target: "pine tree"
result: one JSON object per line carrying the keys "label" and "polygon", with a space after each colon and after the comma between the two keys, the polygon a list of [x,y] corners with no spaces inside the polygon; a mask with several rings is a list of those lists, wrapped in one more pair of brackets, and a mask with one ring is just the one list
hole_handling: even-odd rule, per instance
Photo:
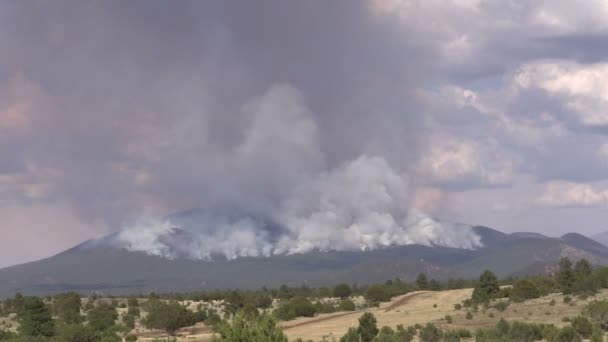
{"label": "pine tree", "polygon": [[575,282],[575,275],[572,269],[572,263],[569,258],[565,257],[560,260],[559,265],[559,270],[557,274],[557,281],[563,294],[567,294],[572,293]]}
{"label": "pine tree", "polygon": [[425,273],[420,273],[417,278],[416,281],[417,286],[420,290],[424,290],[428,288],[428,282],[427,277]]}
{"label": "pine tree", "polygon": [[359,327],[356,329],[360,337],[360,342],[372,342],[377,335],[379,331],[376,319],[372,313],[366,312],[360,317],[359,322]]}
{"label": "pine tree", "polygon": [[472,300],[475,302],[484,302],[489,300],[493,298],[500,290],[497,278],[493,272],[486,270],[480,276],[478,283],[474,289],[472,296]]}

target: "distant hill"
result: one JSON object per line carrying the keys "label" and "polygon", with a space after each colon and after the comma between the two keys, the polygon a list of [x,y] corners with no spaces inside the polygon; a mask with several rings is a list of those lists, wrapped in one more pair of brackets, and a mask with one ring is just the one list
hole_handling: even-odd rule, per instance
{"label": "distant hill", "polygon": [[593,264],[608,264],[608,247],[574,232],[557,239],[531,233],[508,234],[486,227],[472,227],[485,246],[474,250],[414,245],[392,247],[370,251],[328,252],[312,252],[304,254],[208,261],[179,258],[172,260],[109,246],[101,240],[89,241],[52,257],[38,261],[0,269],[0,297],[20,292],[27,294],[43,294],[72,290],[86,293],[95,292],[119,294],[130,293],[207,290],[219,288],[258,288],[263,286],[274,287],[284,284],[319,286],[345,282],[363,284],[383,281],[398,277],[405,280],[412,280],[421,272],[426,272],[431,278],[444,279],[460,277],[465,278],[477,277],[484,269],[493,270],[499,277],[547,272],[552,269],[561,257],[588,258]]}
{"label": "distant hill", "polygon": [[606,246],[608,246],[608,231],[605,231],[591,236],[591,240],[592,239]]}

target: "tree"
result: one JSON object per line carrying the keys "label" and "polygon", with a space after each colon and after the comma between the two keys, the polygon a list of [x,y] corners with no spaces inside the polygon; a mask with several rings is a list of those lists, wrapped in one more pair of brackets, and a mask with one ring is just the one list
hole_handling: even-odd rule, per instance
{"label": "tree", "polygon": [[357,329],[361,342],[371,342],[375,338],[379,331],[377,325],[376,319],[372,313],[366,311],[359,319],[359,325]]}
{"label": "tree", "polygon": [[55,342],[95,342],[99,340],[98,338],[89,326],[87,326],[80,324],[68,324],[62,326],[59,330],[57,335],[54,339]]}
{"label": "tree", "polygon": [[47,305],[38,297],[25,297],[23,304],[23,309],[20,315],[21,321],[20,331],[23,336],[35,336],[52,337],[55,333],[55,325],[50,311]]}
{"label": "tree", "polygon": [[420,290],[424,290],[428,288],[428,282],[427,277],[425,273],[421,273],[417,276],[416,283],[417,286]]}
{"label": "tree", "polygon": [[96,332],[103,332],[113,327],[118,316],[116,311],[114,307],[109,304],[105,303],[101,303],[96,307],[91,310],[87,313],[87,317],[88,325]]}
{"label": "tree", "polygon": [[55,296],[54,301],[54,309],[55,313],[63,323],[70,324],[77,324],[82,322],[82,317],[80,313],[81,305],[81,298],[79,294],[74,292],[67,293]]}
{"label": "tree", "polygon": [[429,282],[428,287],[429,290],[434,291],[439,291],[441,290],[441,286],[437,280],[433,279],[432,278]]}
{"label": "tree", "polygon": [[192,325],[192,315],[190,311],[177,302],[171,302],[167,303],[157,300],[156,300],[149,303],[148,314],[143,322],[146,327],[152,329],[160,329],[166,331],[169,335],[173,336],[178,329],[187,326]]}
{"label": "tree", "polygon": [[372,285],[365,291],[364,296],[367,300],[374,302],[383,302],[390,301],[391,297],[391,295],[386,286],[382,285]]}
{"label": "tree", "polygon": [[576,279],[583,279],[588,277],[591,276],[592,272],[592,267],[589,261],[588,260],[583,258],[577,261],[574,266],[574,272]]}
{"label": "tree", "polygon": [[359,335],[356,328],[350,327],[345,335],[340,338],[340,342],[360,342]]}
{"label": "tree", "polygon": [[343,283],[334,287],[333,292],[334,297],[338,297],[342,299],[344,299],[350,297],[352,293],[351,287],[347,284]]}
{"label": "tree", "polygon": [[277,325],[276,320],[267,314],[256,316],[245,315],[239,311],[231,322],[223,322],[218,328],[218,337],[215,341],[222,342],[287,342],[288,340],[282,331]]}
{"label": "tree", "polygon": [[489,300],[493,298],[500,290],[499,284],[497,279],[493,272],[486,270],[481,274],[478,282],[474,289],[472,296],[472,300],[475,302],[484,302]]}
{"label": "tree", "polygon": [[537,298],[540,296],[540,292],[536,286],[532,281],[525,279],[517,281],[514,285],[510,294],[510,298],[515,301],[524,301],[530,299]]}
{"label": "tree", "polygon": [[139,302],[137,298],[133,297],[129,297],[127,303],[129,308],[134,307],[139,307]]}
{"label": "tree", "polygon": [[559,269],[557,273],[557,281],[563,294],[567,294],[572,293],[573,287],[575,283],[575,277],[574,273],[572,269],[572,263],[569,258],[565,257],[560,260],[559,265]]}

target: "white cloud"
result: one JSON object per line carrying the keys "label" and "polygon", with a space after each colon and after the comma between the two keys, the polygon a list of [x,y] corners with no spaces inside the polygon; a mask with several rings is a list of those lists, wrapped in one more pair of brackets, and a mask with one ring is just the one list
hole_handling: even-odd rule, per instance
{"label": "white cloud", "polygon": [[538,199],[538,203],[545,206],[562,207],[582,207],[603,206],[608,204],[608,190],[602,190],[594,188],[592,185],[588,184],[559,181],[555,181],[547,184],[541,197]]}
{"label": "white cloud", "polygon": [[422,160],[419,171],[432,183],[475,186],[492,186],[508,184],[512,178],[517,164],[516,159],[498,146],[496,142],[491,140],[483,141],[476,141],[447,135],[438,135],[431,139],[431,145],[427,154]]}
{"label": "white cloud", "polygon": [[526,64],[520,67],[514,78],[514,82],[523,89],[538,88],[543,90],[563,102],[565,108],[572,113],[579,124],[587,126],[603,126],[608,125],[608,72],[608,63],[588,64],[580,64],[570,61],[560,60],[558,61],[539,61]]}

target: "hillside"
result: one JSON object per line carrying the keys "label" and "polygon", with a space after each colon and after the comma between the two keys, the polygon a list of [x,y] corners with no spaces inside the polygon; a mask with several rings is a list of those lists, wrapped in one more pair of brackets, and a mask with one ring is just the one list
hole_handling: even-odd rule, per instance
{"label": "hillside", "polygon": [[233,260],[220,259],[213,261],[194,260],[183,258],[172,260],[88,242],[46,259],[21,265],[0,269],[0,296],[7,296],[19,292],[30,294],[42,294],[74,290],[82,292],[125,293],[208,290],[219,288],[258,288],[264,286],[275,287],[285,284],[296,286],[304,284],[312,286],[330,285],[340,282],[365,284],[384,281],[398,277],[405,280],[412,280],[421,272],[426,272],[431,277],[439,279],[476,277],[482,269],[492,269],[500,277],[525,274],[548,272],[562,256],[567,256],[576,259],[584,257],[596,264],[608,264],[608,248],[578,234],[568,234],[560,239],[526,234],[507,234],[485,227],[474,227],[485,247],[475,250],[413,245],[386,248],[370,251],[326,252],[314,252],[303,254],[240,258]]}

